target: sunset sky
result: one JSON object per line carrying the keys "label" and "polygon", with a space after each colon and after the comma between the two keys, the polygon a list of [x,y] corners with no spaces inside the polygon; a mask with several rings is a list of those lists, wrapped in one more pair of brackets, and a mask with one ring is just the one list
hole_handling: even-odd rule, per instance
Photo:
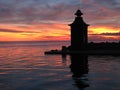
{"label": "sunset sky", "polygon": [[90,24],[89,29],[89,41],[120,41],[120,0],[0,0],[0,41],[39,41],[58,40],[70,40],[70,27],[67,25],[72,23],[75,17],[74,13],[79,9],[80,9],[83,14],[84,21],[88,24]]}

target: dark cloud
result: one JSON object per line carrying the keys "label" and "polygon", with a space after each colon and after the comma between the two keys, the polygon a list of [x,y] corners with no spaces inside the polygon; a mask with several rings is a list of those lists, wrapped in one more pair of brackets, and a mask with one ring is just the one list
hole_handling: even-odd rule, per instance
{"label": "dark cloud", "polygon": [[105,38],[102,36],[95,35],[97,36],[93,35],[90,35],[88,39],[90,40],[88,41],[97,41],[95,42],[100,41],[105,41]]}
{"label": "dark cloud", "polygon": [[[42,39],[46,40],[50,39],[51,40],[70,40],[70,38],[65,36],[43,36]],[[38,39],[42,37],[38,37],[37,39]]]}
{"label": "dark cloud", "polygon": [[92,35],[99,35],[112,36],[120,36],[120,32],[115,32],[117,33],[107,33],[95,34],[89,34]]}
{"label": "dark cloud", "polygon": [[[69,21],[67,20],[71,19],[71,14],[73,14],[73,11],[77,9],[78,9],[78,8],[80,4],[77,3],[80,1],[76,0],[69,0],[69,2],[67,1],[61,0],[57,1],[59,0],[45,0],[47,1],[43,0],[10,0],[14,2],[10,3],[6,2],[9,0],[5,0],[4,2],[0,1],[0,3],[2,6],[1,10],[0,14],[1,13],[0,17],[2,18],[1,22],[6,22],[11,23],[9,22],[13,23],[17,22],[19,23],[21,22],[26,23],[41,22],[45,20],[46,21]],[[7,15],[9,16],[6,16]]]}
{"label": "dark cloud", "polygon": [[27,31],[14,30],[10,29],[0,29],[0,32],[4,32],[15,33],[39,33],[39,32]]}
{"label": "dark cloud", "polygon": [[118,42],[120,40],[119,37],[119,35],[117,38],[113,37],[106,38],[106,36],[102,35],[90,35],[88,39],[89,39],[90,43],[91,41],[100,42],[111,41],[116,42],[114,41]]}
{"label": "dark cloud", "polygon": [[74,17],[73,13],[74,14],[76,10],[76,9],[80,8],[83,13],[84,13],[85,21],[94,26],[100,26],[104,25],[109,27],[110,26],[116,27],[119,28],[120,20],[120,12],[117,11],[120,11],[120,1],[118,0],[68,0],[70,1],[66,0],[0,0],[0,23],[23,23],[27,24],[43,22],[55,22],[68,23],[72,21]]}
{"label": "dark cloud", "polygon": [[[119,13],[120,9],[120,2],[119,0],[81,0],[84,1],[83,4],[83,10],[85,14],[86,15],[84,15],[87,21],[88,22],[93,26],[102,26],[111,27],[111,26],[113,27],[120,28],[119,26],[120,24],[120,20],[119,22],[120,16],[120,11]],[[86,3],[84,2],[86,1]]]}
{"label": "dark cloud", "polygon": [[100,35],[104,35],[115,36],[120,36],[120,32],[116,32],[118,33],[103,33]]}
{"label": "dark cloud", "polygon": [[97,4],[100,4],[101,6],[105,6],[109,8],[114,10],[119,9],[120,11],[120,1],[118,0],[95,0],[93,1]]}

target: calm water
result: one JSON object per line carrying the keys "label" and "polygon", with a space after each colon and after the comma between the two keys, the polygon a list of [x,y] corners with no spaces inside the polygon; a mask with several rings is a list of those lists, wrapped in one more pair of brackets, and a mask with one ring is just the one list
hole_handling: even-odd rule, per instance
{"label": "calm water", "polygon": [[[63,57],[60,55],[44,55],[44,51],[54,49],[60,49],[60,46],[65,45],[69,45],[69,42],[31,42],[27,43],[17,42],[18,43],[15,42],[11,43],[0,43],[0,90],[120,90],[120,56],[79,56],[69,56]],[[77,63],[73,62],[76,60]]]}

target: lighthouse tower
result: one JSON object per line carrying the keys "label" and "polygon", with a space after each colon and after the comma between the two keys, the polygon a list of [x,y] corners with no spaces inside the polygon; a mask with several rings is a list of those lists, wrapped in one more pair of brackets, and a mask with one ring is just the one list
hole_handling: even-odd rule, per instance
{"label": "lighthouse tower", "polygon": [[80,17],[84,14],[79,10],[76,10],[78,11],[74,14],[76,15],[75,19],[72,24],[68,25],[71,27],[71,51],[78,51],[86,49],[88,41],[88,37],[87,34],[88,30],[87,30],[89,25],[85,23],[82,17]]}

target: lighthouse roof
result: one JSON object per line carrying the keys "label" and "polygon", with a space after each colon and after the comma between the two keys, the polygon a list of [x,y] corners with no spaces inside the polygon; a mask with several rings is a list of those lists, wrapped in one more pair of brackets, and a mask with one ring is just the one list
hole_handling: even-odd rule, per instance
{"label": "lighthouse roof", "polygon": [[75,14],[75,15],[80,17],[80,16],[84,14],[78,9]]}
{"label": "lighthouse roof", "polygon": [[69,26],[74,25],[79,25],[84,26],[82,25],[89,26],[89,24],[86,24],[83,19],[84,18],[80,16],[84,14],[78,9],[75,14],[77,17],[75,17],[75,19],[72,24],[69,24]]}

